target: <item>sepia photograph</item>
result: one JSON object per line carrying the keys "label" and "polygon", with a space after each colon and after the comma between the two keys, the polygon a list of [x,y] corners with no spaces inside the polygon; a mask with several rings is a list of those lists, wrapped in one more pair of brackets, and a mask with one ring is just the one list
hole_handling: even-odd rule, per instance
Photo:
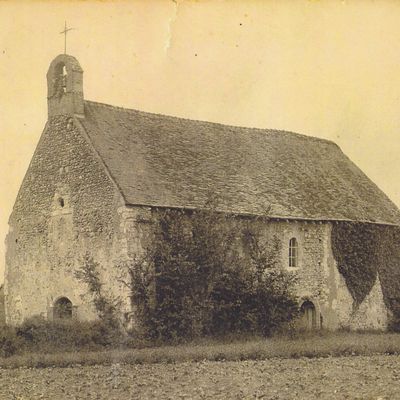
{"label": "sepia photograph", "polygon": [[137,399],[400,400],[400,4],[397,0],[0,0],[0,400],[74,399],[121,400]]}

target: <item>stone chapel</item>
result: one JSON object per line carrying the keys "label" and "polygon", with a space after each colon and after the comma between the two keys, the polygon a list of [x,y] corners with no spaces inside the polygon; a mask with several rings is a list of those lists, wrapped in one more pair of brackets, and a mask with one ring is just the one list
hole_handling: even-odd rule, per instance
{"label": "stone chapel", "polygon": [[83,93],[83,69],[73,56],[61,54],[52,61],[47,74],[48,96],[48,119],[18,194],[9,222],[9,231],[6,242],[5,308],[7,324],[17,325],[30,316],[39,315],[51,319],[61,316],[86,320],[96,318],[96,314],[81,282],[73,274],[87,253],[102,266],[102,277],[109,290],[120,295],[127,291],[117,278],[115,265],[139,251],[143,234],[155,208],[196,209],[204,204],[210,191],[221,199],[221,210],[241,217],[262,215],[267,208],[269,219],[263,228],[267,232],[273,231],[282,240],[281,267],[299,276],[298,295],[309,327],[335,329],[346,326],[355,329],[384,329],[388,322],[388,310],[384,300],[379,273],[368,295],[355,311],[351,295],[332,252],[331,233],[334,225],[341,221],[390,226],[400,226],[400,211],[377,186],[330,141],[284,131],[238,127],[174,117],[118,107],[86,100]]}

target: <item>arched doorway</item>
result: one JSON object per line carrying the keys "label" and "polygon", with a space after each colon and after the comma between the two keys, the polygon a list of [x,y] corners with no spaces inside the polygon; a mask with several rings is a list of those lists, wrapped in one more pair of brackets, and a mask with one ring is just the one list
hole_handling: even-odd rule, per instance
{"label": "arched doorway", "polygon": [[317,329],[317,314],[315,306],[311,301],[307,300],[301,305],[300,312],[301,310],[302,320],[302,324],[305,329],[309,330],[313,330]]}
{"label": "arched doorway", "polygon": [[71,319],[72,317],[72,303],[69,299],[65,297],[61,297],[54,303],[53,314],[53,318],[56,319]]}

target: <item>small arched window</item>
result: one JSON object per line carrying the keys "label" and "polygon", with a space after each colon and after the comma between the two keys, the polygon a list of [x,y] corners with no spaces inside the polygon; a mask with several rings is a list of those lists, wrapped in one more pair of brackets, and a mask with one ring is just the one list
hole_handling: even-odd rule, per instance
{"label": "small arched window", "polygon": [[56,66],[55,70],[54,83],[54,89],[56,94],[60,97],[64,94],[66,93],[67,87],[67,74],[68,76],[67,70],[65,64],[61,63]]}
{"label": "small arched window", "polygon": [[298,265],[298,243],[296,238],[291,238],[289,242],[289,267],[297,267]]}
{"label": "small arched window", "polygon": [[64,64],[62,71],[62,89],[63,93],[66,93],[67,79],[67,72],[66,67]]}

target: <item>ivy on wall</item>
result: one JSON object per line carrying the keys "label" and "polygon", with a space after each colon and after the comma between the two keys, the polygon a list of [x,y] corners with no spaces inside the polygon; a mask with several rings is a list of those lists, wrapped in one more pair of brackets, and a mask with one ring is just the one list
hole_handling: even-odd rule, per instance
{"label": "ivy on wall", "polygon": [[354,300],[355,306],[361,304],[372,288],[376,280],[377,274],[377,247],[378,245],[373,225],[365,224],[348,223],[333,224],[332,235],[332,246],[333,254],[337,262],[339,271],[345,279],[348,288]]}
{"label": "ivy on wall", "polygon": [[379,241],[380,245],[378,249],[379,253],[379,257],[378,270],[385,302],[386,306],[393,312],[394,318],[394,323],[397,325],[396,330],[400,329],[400,227],[393,227],[387,226],[385,227],[380,227]]}
{"label": "ivy on wall", "polygon": [[400,228],[395,226],[386,226],[362,223],[342,222],[333,225],[332,234],[332,246],[333,254],[337,262],[339,271],[343,276],[354,301],[354,307],[357,308],[369,293],[375,283],[378,273],[381,283],[385,304],[393,313],[395,318],[400,318]]}

